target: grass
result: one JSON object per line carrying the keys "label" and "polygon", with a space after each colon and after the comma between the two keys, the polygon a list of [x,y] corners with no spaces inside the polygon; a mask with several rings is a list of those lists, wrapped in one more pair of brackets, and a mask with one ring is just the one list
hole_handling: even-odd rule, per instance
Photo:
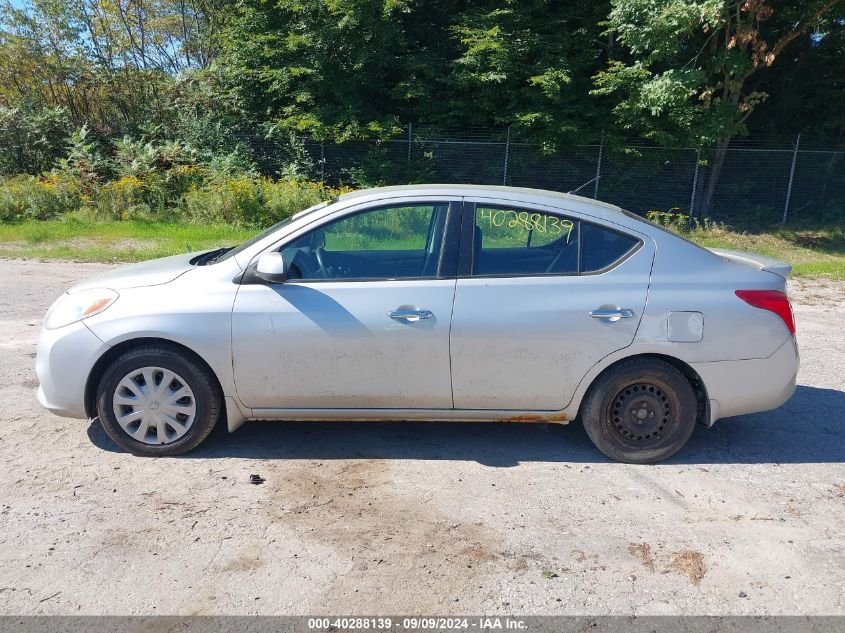
{"label": "grass", "polygon": [[[256,232],[225,225],[205,225],[134,221],[101,223],[54,221],[31,221],[12,225],[0,225],[0,257],[10,257],[109,262],[132,262],[180,253],[210,249],[223,245],[234,245],[248,238]],[[779,228],[757,232],[736,232],[722,226],[711,226],[689,232],[684,235],[704,246],[756,252],[789,262],[793,265],[793,275],[801,277],[822,277],[845,280],[845,227],[805,230]]]}
{"label": "grass", "polygon": [[808,230],[777,228],[763,232],[735,232],[721,226],[717,226],[692,231],[684,235],[705,247],[725,248],[743,251],[754,252],[788,262],[793,266],[793,276],[802,277],[823,277],[835,279],[845,279],[845,227],[836,227]]}
{"label": "grass", "polygon": [[133,262],[187,252],[207,250],[223,245],[237,245],[257,232],[224,225],[203,225],[132,221],[103,223],[83,223],[56,221],[31,221],[12,225],[0,225],[0,257],[11,257],[106,262]]}

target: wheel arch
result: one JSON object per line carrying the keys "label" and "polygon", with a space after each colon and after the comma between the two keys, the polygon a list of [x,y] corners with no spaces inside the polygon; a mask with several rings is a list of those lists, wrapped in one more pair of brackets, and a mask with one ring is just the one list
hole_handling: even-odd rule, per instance
{"label": "wheel arch", "polygon": [[580,418],[587,394],[591,391],[596,383],[608,372],[620,364],[633,359],[651,359],[663,361],[673,366],[688,380],[696,397],[697,404],[696,421],[706,426],[710,426],[710,405],[706,385],[698,373],[686,362],[676,357],[659,353],[647,352],[627,356],[617,359],[599,372],[590,383],[579,403],[578,414]]}
{"label": "wheel arch", "polygon": [[[99,383],[108,366],[117,358],[124,353],[136,348],[149,345],[155,345],[167,348],[189,356],[192,360],[206,369],[213,378],[215,386],[221,399],[221,403],[225,402],[220,378],[213,369],[198,353],[187,346],[168,339],[157,337],[141,337],[125,340],[107,349],[95,363],[90,372],[86,382],[84,397],[85,414],[92,419],[97,417],[96,404],[96,394]],[[227,407],[223,407],[223,416]]]}

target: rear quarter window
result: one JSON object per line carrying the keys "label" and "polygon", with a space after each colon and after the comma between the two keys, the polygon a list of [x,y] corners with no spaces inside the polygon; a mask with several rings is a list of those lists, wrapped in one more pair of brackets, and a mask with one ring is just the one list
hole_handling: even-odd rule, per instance
{"label": "rear quarter window", "polygon": [[630,236],[605,227],[584,222],[582,226],[582,252],[581,273],[597,272],[612,266],[627,256],[639,244],[639,240]]}

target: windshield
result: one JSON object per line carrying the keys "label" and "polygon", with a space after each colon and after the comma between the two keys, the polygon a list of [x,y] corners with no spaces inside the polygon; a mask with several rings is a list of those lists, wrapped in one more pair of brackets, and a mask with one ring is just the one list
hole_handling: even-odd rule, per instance
{"label": "windshield", "polygon": [[222,254],[213,261],[217,262],[224,261],[234,256],[250,247],[281,228],[297,220],[310,213],[323,208],[327,206],[330,202],[326,201],[317,204],[284,219],[268,228],[246,241]]}

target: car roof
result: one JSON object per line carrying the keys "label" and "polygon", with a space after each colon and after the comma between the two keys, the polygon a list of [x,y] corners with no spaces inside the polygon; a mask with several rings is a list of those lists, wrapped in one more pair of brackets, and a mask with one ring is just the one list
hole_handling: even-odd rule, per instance
{"label": "car roof", "polygon": [[593,199],[566,193],[539,189],[492,185],[448,184],[416,184],[412,185],[389,186],[358,190],[341,195],[338,200],[342,201],[367,197],[380,198],[434,195],[451,195],[465,197],[499,197],[505,199],[524,200],[528,198],[536,202],[541,202],[544,198],[551,206],[563,200],[570,202],[616,212],[623,213],[620,207]]}

